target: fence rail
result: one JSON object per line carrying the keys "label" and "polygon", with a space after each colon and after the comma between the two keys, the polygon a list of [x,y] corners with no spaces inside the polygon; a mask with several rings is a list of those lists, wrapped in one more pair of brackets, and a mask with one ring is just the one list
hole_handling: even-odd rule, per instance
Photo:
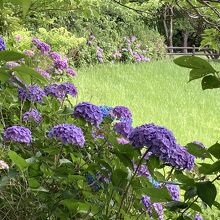
{"label": "fence rail", "polygon": [[[209,57],[207,58],[211,59],[218,59],[220,57],[220,53],[217,53],[211,49],[207,47],[203,48],[195,47],[195,45],[191,46],[193,47],[167,47],[167,53],[169,56],[180,55],[190,55],[194,56],[196,55]],[[182,51],[179,51],[180,50]],[[189,50],[191,51],[188,51]]]}

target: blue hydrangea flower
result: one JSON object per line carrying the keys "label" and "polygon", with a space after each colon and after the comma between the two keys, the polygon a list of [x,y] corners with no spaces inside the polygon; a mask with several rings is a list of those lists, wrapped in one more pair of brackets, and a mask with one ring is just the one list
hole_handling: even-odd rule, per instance
{"label": "blue hydrangea flower", "polygon": [[160,188],[161,186],[161,184],[155,180],[152,176],[149,176],[148,178],[149,180],[152,184],[154,188]]}
{"label": "blue hydrangea flower", "polygon": [[43,101],[43,97],[46,96],[45,92],[39,87],[35,85],[30,85],[32,86],[28,86],[26,89],[19,87],[18,90],[18,97],[20,101],[24,101],[28,100],[35,103],[42,103]]}
{"label": "blue hydrangea flower", "polygon": [[97,126],[101,123],[103,119],[103,115],[99,107],[88,102],[82,102],[75,106],[74,110],[73,115],[75,118],[82,118],[88,122]]}
{"label": "blue hydrangea flower", "polygon": [[31,120],[35,121],[36,123],[40,123],[42,119],[42,117],[40,113],[39,113],[37,109],[32,109],[29,111],[24,113],[22,117],[23,121],[26,122],[31,122]]}
{"label": "blue hydrangea flower", "polygon": [[93,175],[87,174],[86,177],[87,181],[89,185],[92,189],[94,192],[98,192],[101,188],[101,186],[97,184],[96,179],[95,181],[95,177],[91,176]]}
{"label": "blue hydrangea flower", "polygon": [[130,110],[126,107],[122,106],[117,106],[113,108],[111,112],[112,115],[118,119],[124,118],[128,118],[130,119],[132,118],[132,114]]}
{"label": "blue hydrangea flower", "polygon": [[4,141],[7,142],[15,142],[28,144],[31,143],[32,139],[31,132],[29,129],[22,126],[19,126],[16,125],[9,127],[5,129],[3,136]]}
{"label": "blue hydrangea flower", "polygon": [[[146,176],[144,177],[149,178],[151,176],[148,169],[146,165],[142,164],[141,164],[138,169],[137,174],[139,176]],[[136,171],[137,167],[136,163],[135,165],[134,163],[134,171]]]}
{"label": "blue hydrangea flower", "polygon": [[130,123],[128,122],[118,122],[114,124],[114,131],[119,134],[123,136],[125,138],[127,138],[131,132],[133,128],[132,127]]}
{"label": "blue hydrangea flower", "polygon": [[168,184],[166,184],[166,187],[170,193],[170,194],[172,198],[172,200],[177,201],[181,200],[180,199],[180,189],[178,185]]}
{"label": "blue hydrangea flower", "polygon": [[44,90],[47,96],[53,96],[61,100],[63,100],[68,94],[74,97],[77,95],[77,89],[72,83],[66,82],[64,83],[59,83],[61,84],[56,83],[46,86]]}
{"label": "blue hydrangea flower", "polygon": [[84,133],[83,135],[82,129],[74,125],[70,124],[61,124],[55,126],[49,131],[48,136],[49,138],[53,138],[53,137],[62,142],[62,144],[70,144],[77,145],[81,147],[83,147],[85,142]]}
{"label": "blue hydrangea flower", "polygon": [[6,50],[6,45],[2,37],[0,35],[0,51],[2,51]]}
{"label": "blue hydrangea flower", "polygon": [[100,109],[103,115],[103,118],[110,116],[110,112],[113,108],[109,106],[101,105],[103,106],[99,106]]}

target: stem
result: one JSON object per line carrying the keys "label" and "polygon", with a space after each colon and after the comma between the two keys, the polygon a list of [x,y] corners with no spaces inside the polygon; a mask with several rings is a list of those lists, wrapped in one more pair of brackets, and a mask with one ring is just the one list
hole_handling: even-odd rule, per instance
{"label": "stem", "polygon": [[163,188],[165,186],[167,181],[169,181],[170,178],[174,169],[174,168],[173,166],[167,177],[165,180],[165,181],[162,185]]}
{"label": "stem", "polygon": [[106,216],[108,216],[109,207],[111,202],[112,196],[113,198],[114,189],[112,189],[112,192],[109,199],[108,205],[106,209]]}
{"label": "stem", "polygon": [[141,166],[141,164],[148,152],[149,152],[150,148],[148,148],[141,158],[136,168],[134,173],[131,178],[123,194],[121,202],[119,208],[116,218],[116,219],[120,219],[119,216],[120,216],[120,212],[123,206],[124,201],[126,197],[126,193],[127,194],[132,182],[138,171],[140,166]]}

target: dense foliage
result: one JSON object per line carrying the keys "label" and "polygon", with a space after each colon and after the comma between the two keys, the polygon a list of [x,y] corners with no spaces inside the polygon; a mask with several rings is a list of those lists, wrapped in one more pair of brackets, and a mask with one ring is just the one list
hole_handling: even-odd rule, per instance
{"label": "dense foliage", "polygon": [[[199,142],[193,142],[181,147],[171,131],[166,128],[152,124],[145,124],[132,128],[132,113],[127,107],[121,106],[111,107],[94,105],[88,102],[77,103],[74,99],[78,92],[72,81],[76,73],[69,65],[68,60],[52,49],[51,45],[34,38],[28,51],[24,54],[13,51],[7,51],[5,43],[1,38],[0,56],[1,64],[0,74],[1,88],[1,107],[0,111],[1,127],[1,173],[0,186],[1,218],[10,219],[79,219],[83,218],[92,219],[144,219],[148,218],[161,219],[167,218],[178,219],[199,219],[202,212],[201,203],[206,207],[220,206],[216,199],[217,191],[214,183],[219,179],[219,161],[220,147],[218,142],[208,149]],[[182,58],[176,61],[183,66],[193,68],[191,75],[197,74],[197,78],[201,77],[214,77],[216,71],[205,61],[198,58]],[[206,80],[206,87],[214,85]]]}

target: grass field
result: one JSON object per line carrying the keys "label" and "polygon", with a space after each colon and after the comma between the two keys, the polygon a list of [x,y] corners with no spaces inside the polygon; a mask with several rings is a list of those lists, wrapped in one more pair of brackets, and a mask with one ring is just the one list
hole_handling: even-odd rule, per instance
{"label": "grass field", "polygon": [[199,140],[208,146],[216,142],[220,136],[220,91],[216,89],[203,91],[199,79],[187,84],[189,70],[176,66],[172,61],[166,60],[141,64],[115,65],[100,65],[93,67],[78,70],[78,77],[73,81],[78,88],[79,96],[77,101],[90,101],[95,104],[103,104],[111,106],[122,105],[129,107],[133,114],[134,125],[139,125],[145,123],[153,122],[156,124],[165,126],[172,130],[180,143],[185,144],[194,140]]}

